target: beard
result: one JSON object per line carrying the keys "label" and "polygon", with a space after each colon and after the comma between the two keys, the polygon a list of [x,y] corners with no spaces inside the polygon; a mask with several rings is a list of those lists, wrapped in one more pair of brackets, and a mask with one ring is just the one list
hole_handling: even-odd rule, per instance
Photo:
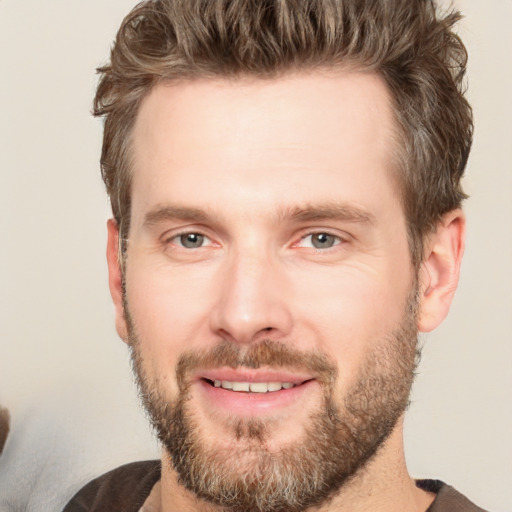
{"label": "beard", "polygon": [[[350,481],[362,471],[393,431],[409,402],[409,395],[419,354],[417,350],[417,288],[408,300],[401,322],[393,331],[374,343],[359,370],[357,379],[337,402],[333,396],[338,382],[337,366],[326,354],[298,351],[290,345],[268,339],[245,348],[225,340],[209,351],[190,351],[181,355],[176,366],[176,375],[179,391],[177,398],[169,399],[158,385],[158,379],[148,379],[141,345],[127,306],[125,310],[132,352],[132,364],[142,401],[180,483],[199,498],[224,510],[234,512],[299,512],[328,502]],[[269,450],[266,444],[275,426],[273,419],[240,418],[231,420],[227,427],[232,431],[232,442],[222,447],[208,442],[208,436],[190,405],[190,374],[197,368],[227,367],[236,368],[284,368],[308,371],[315,375],[323,390],[323,398],[304,424],[302,439],[274,451]]]}

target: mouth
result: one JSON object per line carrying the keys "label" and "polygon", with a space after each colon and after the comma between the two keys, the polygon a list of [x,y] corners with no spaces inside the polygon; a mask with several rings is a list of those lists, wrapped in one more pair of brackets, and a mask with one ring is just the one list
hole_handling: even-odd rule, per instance
{"label": "mouth", "polygon": [[288,372],[267,371],[244,369],[223,369],[202,372],[194,379],[203,398],[205,409],[211,412],[220,411],[236,416],[257,416],[261,414],[277,414],[292,407],[300,407],[304,399],[318,386],[318,382],[312,375],[298,375]]}

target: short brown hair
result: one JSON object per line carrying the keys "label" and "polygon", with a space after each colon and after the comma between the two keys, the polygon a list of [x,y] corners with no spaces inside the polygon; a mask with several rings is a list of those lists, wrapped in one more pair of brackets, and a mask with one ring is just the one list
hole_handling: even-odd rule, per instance
{"label": "short brown hair", "polygon": [[433,231],[443,214],[460,206],[465,196],[460,183],[471,145],[473,128],[471,109],[463,94],[467,55],[464,45],[452,29],[461,16],[458,12],[439,13],[433,0],[147,0],[135,7],[122,23],[112,50],[110,63],[99,69],[101,76],[94,104],[94,114],[105,118],[101,168],[115,217],[123,237],[128,236],[130,217],[131,180],[130,137],[141,100],[161,81],[215,77],[257,76],[270,78],[291,71],[355,64],[358,69],[374,71],[384,78],[391,94],[397,125],[397,167],[413,262],[418,265],[422,259],[424,237]]}

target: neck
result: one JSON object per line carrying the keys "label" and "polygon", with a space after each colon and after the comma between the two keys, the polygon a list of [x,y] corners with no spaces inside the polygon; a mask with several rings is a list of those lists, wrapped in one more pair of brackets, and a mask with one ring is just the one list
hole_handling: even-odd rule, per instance
{"label": "neck", "polygon": [[[406,510],[412,512],[425,512],[436,496],[416,487],[414,480],[409,476],[406,465],[403,444],[403,417],[398,423],[391,435],[365,467],[358,472],[350,481],[346,483],[334,498],[322,506],[314,508],[314,512],[373,512],[377,510],[381,512],[394,512],[398,510]],[[220,508],[206,503],[179,484],[177,476],[165,452],[162,461],[161,500],[161,512],[222,512]]]}

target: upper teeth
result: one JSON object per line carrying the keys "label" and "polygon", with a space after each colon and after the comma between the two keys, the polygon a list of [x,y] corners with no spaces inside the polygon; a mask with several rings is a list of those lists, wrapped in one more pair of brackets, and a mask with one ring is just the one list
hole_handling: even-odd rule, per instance
{"label": "upper teeth", "polygon": [[226,381],[214,380],[214,387],[220,387],[234,391],[243,392],[263,393],[277,391],[294,387],[294,384],[290,382],[240,382]]}

